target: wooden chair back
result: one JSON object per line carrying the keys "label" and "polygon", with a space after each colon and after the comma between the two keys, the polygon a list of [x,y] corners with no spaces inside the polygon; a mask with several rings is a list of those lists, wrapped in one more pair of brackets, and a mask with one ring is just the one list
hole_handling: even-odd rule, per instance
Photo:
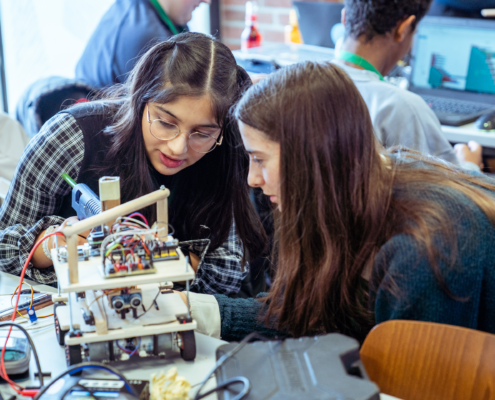
{"label": "wooden chair back", "polygon": [[371,380],[377,384],[382,392],[406,400],[426,400],[430,399],[455,400],[480,399],[485,400],[495,399],[495,335],[455,326],[426,322],[393,320],[377,325],[366,338],[360,352],[362,361]]}

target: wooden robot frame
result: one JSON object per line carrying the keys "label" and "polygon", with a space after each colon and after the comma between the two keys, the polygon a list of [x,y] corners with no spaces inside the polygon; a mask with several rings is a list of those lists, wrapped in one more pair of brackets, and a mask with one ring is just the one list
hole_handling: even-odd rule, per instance
{"label": "wooden robot frame", "polygon": [[[79,260],[77,241],[78,235],[93,228],[113,223],[117,218],[125,216],[156,203],[157,213],[156,233],[161,240],[166,241],[168,237],[168,202],[169,190],[162,186],[159,190],[127,203],[120,205],[120,183],[118,178],[105,177],[100,179],[100,197],[102,205],[101,213],[66,227],[63,231],[67,245],[67,263],[59,258],[58,248],[52,249],[52,257],[58,281],[58,296],[54,296],[55,327],[58,340],[61,345],[65,344],[68,366],[85,360],[107,362],[127,359],[120,350],[124,351],[118,340],[139,340],[139,347],[144,348],[136,353],[138,357],[161,356],[179,350],[185,360],[194,360],[196,353],[194,331],[198,325],[191,319],[189,311],[177,294],[171,291],[172,282],[183,281],[188,282],[194,278],[194,272],[178,247],[179,260],[155,261],[156,273],[118,277],[106,279],[101,271],[103,262],[102,257],[93,257],[83,260]],[[98,290],[107,291],[119,288],[134,288],[142,292],[143,310],[145,301],[151,301],[155,306],[145,311],[146,317],[139,320],[142,315],[127,320],[114,311],[106,297],[96,295]],[[85,310],[91,310],[92,320],[90,325],[85,317]]]}

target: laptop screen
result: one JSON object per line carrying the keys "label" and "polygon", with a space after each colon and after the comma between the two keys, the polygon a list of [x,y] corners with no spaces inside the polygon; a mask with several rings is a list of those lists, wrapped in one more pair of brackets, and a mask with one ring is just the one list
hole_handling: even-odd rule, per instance
{"label": "laptop screen", "polygon": [[459,22],[453,22],[451,18],[427,18],[418,27],[413,51],[414,63],[412,74],[412,84],[416,87],[428,89],[447,89],[489,94],[495,94],[495,24],[485,24],[489,21],[481,21],[477,24],[473,20],[455,19]]}

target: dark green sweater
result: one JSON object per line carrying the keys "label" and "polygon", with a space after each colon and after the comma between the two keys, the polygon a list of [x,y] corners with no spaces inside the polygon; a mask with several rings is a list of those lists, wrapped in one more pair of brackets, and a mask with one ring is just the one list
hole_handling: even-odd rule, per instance
{"label": "dark green sweater", "polygon": [[[447,265],[451,251],[445,237],[438,233],[434,234],[434,242],[440,255],[437,261],[447,286],[461,301],[454,299],[443,290],[434,274],[424,250],[411,236],[399,234],[389,239],[380,250],[375,260],[372,281],[377,277],[378,271],[387,270],[377,291],[370,291],[371,303],[376,323],[394,319],[427,321],[455,325],[495,333],[495,228],[477,205],[460,192],[449,188],[432,187],[427,191],[418,192],[411,190],[395,191],[394,196],[425,199],[440,204],[452,219],[452,234],[457,236],[457,256],[453,269]],[[226,340],[238,340],[256,330],[269,338],[284,334],[267,328],[256,319],[263,303],[256,299],[234,299],[219,295],[215,295],[220,308],[221,322],[221,337]],[[399,293],[392,294],[388,287],[393,278]]]}

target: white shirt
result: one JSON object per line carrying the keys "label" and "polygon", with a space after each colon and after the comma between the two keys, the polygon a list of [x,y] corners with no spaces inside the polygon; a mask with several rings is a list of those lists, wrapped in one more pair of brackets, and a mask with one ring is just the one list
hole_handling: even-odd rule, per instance
{"label": "white shirt", "polygon": [[0,112],[0,176],[10,181],[11,181],[21,156],[29,141],[29,139],[25,133],[23,127],[16,121],[9,117],[7,113]]}
{"label": "white shirt", "polygon": [[218,303],[213,295],[204,294],[189,292],[190,310],[192,318],[197,322],[197,332],[216,338],[220,338],[221,332],[221,320],[219,307]]}
{"label": "white shirt", "polygon": [[376,73],[366,70],[357,69],[347,65],[341,60],[331,61],[344,70],[353,81],[361,94],[369,110],[376,137],[386,148],[399,145],[427,154],[441,158],[459,166],[459,162],[451,145],[441,130],[441,125],[435,114],[420,96],[381,80]]}

